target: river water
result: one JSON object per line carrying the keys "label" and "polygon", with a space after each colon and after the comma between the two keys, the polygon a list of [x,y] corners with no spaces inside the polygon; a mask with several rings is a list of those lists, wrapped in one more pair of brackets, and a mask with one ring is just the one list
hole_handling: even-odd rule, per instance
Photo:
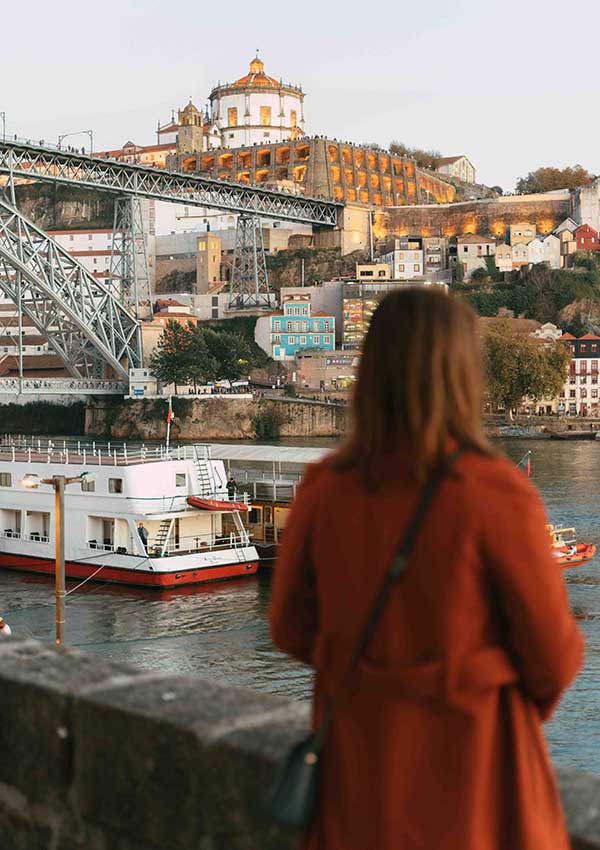
{"label": "river water", "polygon": [[[164,593],[89,583],[67,598],[66,643],[102,656],[153,670],[210,677],[267,692],[303,699],[310,697],[311,677],[308,669],[275,651],[270,641],[266,621],[270,582],[269,574]],[[566,574],[570,598],[587,642],[585,667],[546,729],[556,763],[600,773],[600,557],[596,557],[589,565]],[[543,495],[551,521],[564,526],[576,526],[579,540],[600,544],[600,442],[578,442],[515,440],[506,443],[506,453],[516,461],[530,448],[533,452],[533,480]],[[11,626],[15,636],[52,640],[54,632],[53,583],[46,578],[23,576],[0,570],[0,612]]]}

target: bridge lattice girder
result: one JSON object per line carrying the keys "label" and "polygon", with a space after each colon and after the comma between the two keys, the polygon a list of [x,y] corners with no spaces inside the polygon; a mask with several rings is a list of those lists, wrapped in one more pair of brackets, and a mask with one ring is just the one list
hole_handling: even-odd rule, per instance
{"label": "bridge lattice girder", "polygon": [[118,162],[0,139],[0,174],[88,187],[112,192],[229,211],[330,227],[336,226],[343,204],[277,191],[217,180],[195,174],[179,174],[156,168]]}
{"label": "bridge lattice girder", "polygon": [[121,379],[128,379],[127,368],[141,366],[141,342],[138,322],[107,286],[99,281],[65,250],[0,196],[0,289],[16,304],[21,306],[23,316],[29,318],[38,332],[44,337],[72,375],[81,378],[102,377],[109,366]]}

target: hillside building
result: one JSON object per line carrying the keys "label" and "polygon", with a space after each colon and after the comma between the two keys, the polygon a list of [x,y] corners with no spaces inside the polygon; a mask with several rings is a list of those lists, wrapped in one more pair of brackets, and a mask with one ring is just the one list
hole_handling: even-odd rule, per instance
{"label": "hillside building", "polygon": [[465,155],[443,157],[438,160],[436,168],[437,172],[451,178],[455,178],[463,182],[474,184],[476,181],[476,171],[473,165]]}
{"label": "hillside building", "polygon": [[333,351],[335,347],[335,317],[319,311],[312,312],[310,294],[287,296],[282,305],[283,310],[258,318],[255,329],[255,340],[264,351],[275,360],[293,360],[299,351],[316,350]]}
{"label": "hillside building", "polygon": [[462,263],[464,268],[464,275],[465,279],[469,279],[474,271],[479,268],[487,270],[487,257],[494,257],[496,249],[496,241],[488,237],[477,235],[458,236],[456,245],[457,255],[457,261]]}

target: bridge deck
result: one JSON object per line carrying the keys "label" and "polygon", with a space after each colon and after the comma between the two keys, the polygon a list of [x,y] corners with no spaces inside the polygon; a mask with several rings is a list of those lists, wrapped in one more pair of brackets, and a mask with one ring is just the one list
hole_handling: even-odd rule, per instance
{"label": "bridge deck", "polygon": [[119,162],[20,141],[0,140],[0,174],[23,178],[87,187],[119,194],[153,198],[158,200],[256,215],[269,218],[288,220],[327,227],[336,227],[342,203],[219,180],[194,174],[170,172],[159,168]]}

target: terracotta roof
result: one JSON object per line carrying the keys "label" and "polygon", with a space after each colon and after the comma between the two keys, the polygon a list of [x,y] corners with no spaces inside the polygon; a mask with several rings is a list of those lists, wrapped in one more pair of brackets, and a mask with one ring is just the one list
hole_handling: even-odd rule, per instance
{"label": "terracotta roof", "polygon": [[319,317],[334,318],[334,316],[333,315],[323,311],[316,311],[318,312],[313,312],[310,317]]}
{"label": "terracotta roof", "polygon": [[567,332],[565,333],[563,333],[562,337],[559,339],[563,340],[567,339],[568,340],[574,340],[577,338],[571,334]]}
{"label": "terracotta roof", "polygon": [[488,237],[476,235],[457,236],[457,244],[496,244],[496,240]]}
{"label": "terracotta roof", "polygon": [[180,302],[174,299],[157,299],[157,304],[162,307],[176,306],[180,307],[185,306]]}
{"label": "terracotta roof", "polygon": [[257,56],[250,62],[250,69],[248,74],[234,82],[232,86],[239,87],[244,87],[253,86],[267,88],[279,88],[281,84],[276,80],[268,76],[264,73],[264,64]]}
{"label": "terracotta roof", "polygon": [[467,159],[466,155],[460,155],[456,156],[442,157],[437,160],[437,165],[452,164],[463,158]]}
{"label": "terracotta roof", "polygon": [[600,338],[599,336],[594,335],[590,333],[588,333],[578,338],[580,341],[583,340],[599,340]]}

